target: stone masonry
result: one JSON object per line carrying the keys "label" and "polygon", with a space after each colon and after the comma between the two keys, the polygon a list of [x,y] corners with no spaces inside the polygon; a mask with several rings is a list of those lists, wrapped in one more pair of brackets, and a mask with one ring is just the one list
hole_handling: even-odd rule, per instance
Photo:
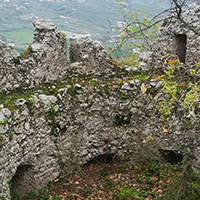
{"label": "stone masonry", "polygon": [[29,53],[25,59],[21,59],[19,53],[9,47],[2,41],[0,41],[0,56],[1,54],[0,63],[0,91],[6,92],[23,87],[31,88],[43,83],[52,82],[56,80],[61,79],[66,75],[67,66],[66,53],[66,38],[60,33],[56,30],[56,26],[52,21],[48,20],[39,20],[33,23],[35,27],[34,38],[34,42],[30,45],[29,49]]}
{"label": "stone masonry", "polygon": [[[188,151],[193,152],[198,166],[200,162],[199,152],[200,142],[198,137],[192,140],[191,135],[196,133],[193,124],[193,119],[198,120],[200,113],[196,112],[186,115],[180,105],[174,105],[169,121],[164,123],[159,121],[159,114],[155,106],[159,101],[160,94],[155,95],[154,100],[149,98],[147,93],[141,93],[141,87],[142,83],[138,80],[126,80],[125,75],[126,71],[122,67],[113,65],[108,54],[100,44],[88,38],[71,39],[70,50],[71,65],[66,60],[66,45],[64,36],[56,31],[56,27],[50,20],[40,20],[35,22],[34,42],[30,45],[32,50],[29,57],[25,59],[19,58],[19,54],[4,43],[0,41],[0,62],[0,87],[1,91],[12,95],[15,89],[19,88],[26,92],[29,88],[37,88],[30,97],[16,100],[14,108],[8,108],[4,105],[0,104],[0,196],[10,200],[10,192],[15,192],[20,196],[46,186],[49,181],[56,181],[60,179],[69,177],[75,167],[86,163],[98,156],[106,154],[117,156],[125,160],[144,162],[146,155],[157,158],[158,149],[181,149],[185,147]],[[49,82],[53,84],[46,85],[51,94],[45,95],[41,89],[35,87]],[[158,88],[160,83],[151,79],[146,87]],[[185,126],[185,119],[191,120],[190,132]],[[149,144],[148,140],[149,136],[154,138]],[[10,181],[14,184],[10,190],[9,185]],[[65,85],[58,88],[58,84]]]}
{"label": "stone masonry", "polygon": [[[171,19],[165,19],[163,23],[159,28],[157,40],[155,42],[153,46],[153,51],[152,55],[155,61],[156,61],[155,65],[157,64],[161,64],[162,62],[163,56],[167,55],[168,53],[174,55],[176,55],[182,63],[185,63],[191,65],[195,64],[195,62],[199,62],[200,58],[200,36],[196,34],[191,30],[188,27],[175,17]],[[198,3],[192,4],[186,9],[182,11],[181,16],[185,21],[187,23],[193,28],[200,32],[199,25],[200,27],[200,21],[199,23],[200,15],[200,3],[196,2]]]}

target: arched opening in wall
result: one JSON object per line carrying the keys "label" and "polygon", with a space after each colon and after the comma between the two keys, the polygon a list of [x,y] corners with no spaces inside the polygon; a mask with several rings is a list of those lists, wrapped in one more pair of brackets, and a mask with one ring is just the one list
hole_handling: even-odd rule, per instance
{"label": "arched opening in wall", "polygon": [[18,167],[16,172],[14,176],[12,177],[11,182],[11,190],[10,188],[11,194],[14,194],[20,197],[20,198],[26,195],[26,194],[31,192],[35,190],[34,172],[34,171],[30,165],[22,165]]}
{"label": "arched opening in wall", "polygon": [[106,153],[106,154],[99,155],[88,161],[87,164],[102,163],[107,163],[108,164],[112,162],[116,159],[116,156],[114,154],[110,154]]}
{"label": "arched opening in wall", "polygon": [[182,162],[184,156],[182,151],[180,150],[173,150],[159,149],[160,154],[161,152],[161,157],[164,162],[167,162],[172,164],[176,164],[181,163],[181,160]]}
{"label": "arched opening in wall", "polygon": [[185,63],[186,55],[186,49],[187,39],[187,35],[185,34],[177,34],[176,36],[175,34],[176,48],[176,54],[178,57],[181,63]]}

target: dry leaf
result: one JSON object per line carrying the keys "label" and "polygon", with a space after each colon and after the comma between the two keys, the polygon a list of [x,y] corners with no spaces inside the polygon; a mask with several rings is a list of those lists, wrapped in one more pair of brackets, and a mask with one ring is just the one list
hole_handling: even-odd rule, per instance
{"label": "dry leaf", "polygon": [[145,83],[142,83],[141,88],[142,93],[144,94],[147,90],[147,87],[143,84]]}
{"label": "dry leaf", "polygon": [[159,179],[157,177],[153,176],[151,177],[151,181],[157,181]]}
{"label": "dry leaf", "polygon": [[175,63],[175,61],[171,59],[171,60],[168,61],[169,66],[170,65],[174,65]]}
{"label": "dry leaf", "polygon": [[163,190],[159,189],[157,192],[161,194],[163,193]]}
{"label": "dry leaf", "polygon": [[168,130],[163,126],[162,125],[163,132],[168,132]]}

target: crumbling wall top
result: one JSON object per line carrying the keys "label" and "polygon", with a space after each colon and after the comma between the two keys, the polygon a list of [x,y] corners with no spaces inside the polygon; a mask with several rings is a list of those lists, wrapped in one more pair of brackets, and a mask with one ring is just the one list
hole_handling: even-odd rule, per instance
{"label": "crumbling wall top", "polygon": [[66,37],[61,33],[56,30],[56,25],[50,20],[39,19],[33,22],[35,28],[33,45],[32,43],[21,55],[15,50],[10,47],[2,41],[0,41],[0,69],[1,67],[0,76],[0,91],[8,92],[15,89],[24,87],[29,88],[35,87],[43,83],[54,81],[61,79],[66,76],[66,72],[68,67],[67,61],[66,46]]}
{"label": "crumbling wall top", "polygon": [[57,26],[50,20],[46,19],[41,19],[34,21],[33,24],[36,30],[43,30],[52,31],[56,30]]}
{"label": "crumbling wall top", "polygon": [[72,63],[76,62],[80,62],[87,66],[87,70],[86,68],[87,73],[90,73],[98,75],[108,75],[112,73],[112,67],[111,61],[110,63],[111,58],[109,54],[102,45],[99,41],[93,41],[91,38],[87,37],[73,37],[75,38],[70,38],[70,49],[69,54],[70,60]]}
{"label": "crumbling wall top", "polygon": [[0,67],[2,62],[6,62],[6,63],[11,61],[15,58],[19,57],[19,53],[18,52],[7,45],[5,44],[6,43],[0,40],[0,56],[1,54],[0,59]]}

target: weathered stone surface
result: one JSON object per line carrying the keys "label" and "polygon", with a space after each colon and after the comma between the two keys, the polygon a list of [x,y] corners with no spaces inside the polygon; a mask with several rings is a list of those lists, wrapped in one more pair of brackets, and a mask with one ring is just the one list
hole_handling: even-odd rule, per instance
{"label": "weathered stone surface", "polygon": [[99,76],[102,75],[109,75],[111,72],[113,67],[110,62],[110,56],[104,48],[101,43],[97,41],[93,41],[91,38],[87,37],[76,37],[70,39],[70,60],[72,63],[77,62],[82,63],[82,65],[86,65],[87,66],[84,70],[86,74],[94,74]]}
{"label": "weathered stone surface", "polygon": [[[45,187],[49,181],[68,176],[77,165],[84,164],[100,155],[107,154],[113,154],[122,158],[137,161],[143,161],[145,155],[156,156],[158,149],[182,149],[183,145],[189,150],[195,150],[195,159],[200,163],[199,152],[200,141],[198,137],[191,139],[191,135],[196,135],[194,123],[200,116],[200,112],[185,114],[179,104],[173,106],[173,114],[166,123],[160,122],[156,104],[163,98],[159,93],[154,97],[155,101],[141,92],[141,82],[137,80],[131,80],[118,79],[111,82],[109,87],[102,82],[104,76],[115,75],[114,67],[110,64],[110,57],[100,44],[88,38],[71,39],[70,57],[73,62],[70,66],[66,62],[66,46],[64,36],[56,31],[55,26],[49,21],[39,21],[35,23],[36,29],[30,57],[15,63],[9,58],[6,65],[1,59],[0,81],[1,91],[7,91],[19,87],[23,90],[44,83],[62,79],[67,77],[72,79],[68,84],[51,95],[44,95],[40,89],[28,100],[20,99],[15,102],[19,109],[12,112],[3,105],[0,105],[0,175],[0,197],[4,197],[9,200],[10,196],[9,181],[13,182],[12,192],[16,192],[21,196],[30,191]],[[75,83],[73,78],[87,74],[96,76],[91,80],[99,85]],[[160,82],[151,79],[147,87],[159,88]],[[184,126],[188,118],[191,122],[190,131]],[[138,70],[138,67],[134,68],[127,66],[125,71]],[[153,138],[151,146],[147,141],[148,136]],[[57,86],[51,85],[49,89],[55,90]],[[17,54],[11,53],[12,58],[17,58]],[[143,61],[148,61],[148,57],[144,57]],[[3,49],[8,50],[6,46],[2,45]],[[162,131],[164,126],[167,131]]]}
{"label": "weathered stone surface", "polygon": [[[89,86],[84,86],[76,85],[83,91],[73,96],[68,89],[64,88],[59,90],[62,100],[61,102],[56,96],[49,96],[42,94],[33,96],[34,102],[30,111],[25,104],[12,114],[5,107],[1,114],[1,119],[4,119],[4,114],[8,116],[10,121],[6,123],[7,131],[3,133],[5,136],[3,148],[0,151],[0,157],[2,162],[0,162],[0,184],[2,188],[0,191],[0,196],[4,196],[9,199],[10,190],[8,184],[10,180],[16,184],[12,191],[23,195],[27,191],[34,190],[45,186],[49,181],[69,175],[77,164],[84,164],[99,155],[107,153],[121,156],[123,158],[138,161],[143,159],[145,155],[151,152],[155,155],[157,149],[181,149],[184,141],[185,145],[189,148],[199,147],[199,139],[196,139],[196,143],[191,145],[191,134],[194,130],[191,129],[189,134],[183,127],[183,122],[185,117],[181,109],[175,109],[174,114],[170,119],[166,128],[169,132],[163,132],[162,124],[157,117],[157,111],[154,104],[149,104],[143,95],[140,90],[141,84],[137,81],[132,81],[129,87],[126,82],[122,86],[110,88],[110,96],[100,93],[103,88],[95,91]],[[147,137],[153,136],[152,144],[145,143]],[[119,90],[122,91],[126,98],[119,99]],[[135,91],[129,89],[135,86]],[[28,184],[25,186],[25,179]],[[12,134],[8,131],[12,129]]]}
{"label": "weathered stone surface", "polygon": [[24,99],[18,99],[15,103],[16,106],[23,106],[26,102],[26,100]]}
{"label": "weathered stone surface", "polygon": [[0,62],[0,91],[7,92],[18,88],[23,87],[31,88],[39,85],[39,84],[58,80],[59,79],[63,79],[66,75],[68,67],[66,57],[66,37],[56,30],[56,25],[50,20],[38,20],[33,23],[36,29],[34,33],[34,40],[33,44],[29,48],[29,55],[26,55],[26,59],[21,59],[19,54],[13,49],[7,46],[4,42],[0,41],[0,55],[1,53]]}
{"label": "weathered stone surface", "polygon": [[[199,36],[197,35],[184,24],[179,20],[175,17],[172,19],[166,19],[163,23],[159,29],[158,36],[156,40],[152,46],[154,60],[153,64],[158,66],[163,64],[163,56],[166,56],[168,53],[173,55],[177,55],[181,62],[192,65],[196,63],[194,62],[199,62],[200,58],[200,54],[198,53],[200,50],[200,43]],[[196,2],[198,3],[192,4],[186,9],[182,11],[181,16],[188,24],[198,31],[199,31],[199,23],[200,7],[200,3]]]}
{"label": "weathered stone surface", "polygon": [[138,57],[139,59],[140,60],[141,60],[138,65],[137,68],[141,70],[147,71],[152,68],[152,52],[144,52],[140,53]]}
{"label": "weathered stone surface", "polygon": [[0,64],[1,68],[3,63],[11,62],[16,58],[20,56],[18,52],[5,44],[4,42],[0,40],[0,56],[1,54],[0,59]]}
{"label": "weathered stone surface", "polygon": [[37,29],[41,31],[42,30],[52,31],[56,30],[57,26],[50,20],[39,19],[39,20],[33,22],[33,24],[36,30],[37,30]]}

